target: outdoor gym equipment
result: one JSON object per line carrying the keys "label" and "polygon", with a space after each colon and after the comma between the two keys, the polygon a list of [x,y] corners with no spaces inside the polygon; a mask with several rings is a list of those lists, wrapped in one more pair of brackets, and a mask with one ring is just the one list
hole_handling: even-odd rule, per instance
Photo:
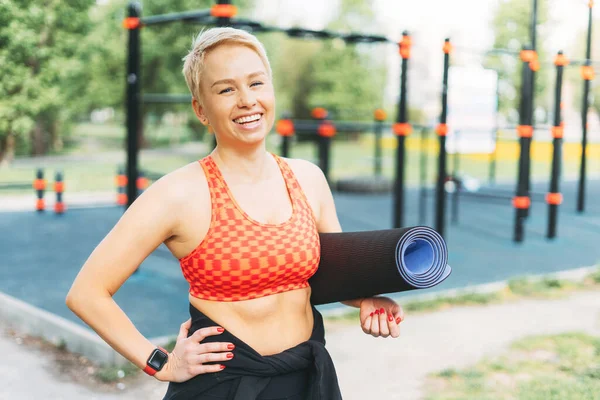
{"label": "outdoor gym equipment", "polygon": [[[219,0],[210,9],[142,17],[140,6],[133,1],[128,7],[128,16],[123,23],[128,32],[127,85],[126,106],[127,146],[127,184],[126,188],[127,200],[126,206],[129,207],[137,197],[136,181],[138,176],[138,132],[142,129],[140,108],[142,104],[155,103],[170,103],[191,102],[191,95],[141,94],[140,35],[142,27],[182,21],[206,25],[229,26],[256,32],[282,32],[293,38],[305,38],[321,40],[338,39],[350,44],[365,43],[390,43],[398,47],[402,59],[400,99],[394,132],[398,136],[397,159],[401,160],[396,166],[394,197],[394,227],[398,228],[403,226],[404,202],[404,140],[411,130],[407,117],[407,94],[406,90],[407,72],[407,62],[410,55],[410,38],[407,32],[403,33],[402,41],[398,42],[379,35],[367,35],[355,33],[342,33],[325,30],[314,30],[299,28],[284,28],[268,25],[255,21],[235,17],[237,10],[230,0]],[[322,143],[330,142],[333,131],[329,125],[321,129]]]}

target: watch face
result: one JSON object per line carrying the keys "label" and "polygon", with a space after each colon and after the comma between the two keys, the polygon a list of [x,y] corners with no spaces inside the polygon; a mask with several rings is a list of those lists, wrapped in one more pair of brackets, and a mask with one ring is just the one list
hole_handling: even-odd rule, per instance
{"label": "watch face", "polygon": [[168,354],[166,354],[162,351],[159,349],[155,349],[149,358],[147,363],[151,367],[157,371],[159,371],[164,365],[168,359]]}

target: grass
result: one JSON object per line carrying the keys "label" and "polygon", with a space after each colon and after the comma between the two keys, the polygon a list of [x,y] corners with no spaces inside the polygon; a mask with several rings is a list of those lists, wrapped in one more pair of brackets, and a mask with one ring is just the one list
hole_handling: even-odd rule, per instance
{"label": "grass", "polygon": [[[43,167],[45,176],[48,183],[47,191],[52,192],[52,184],[55,179],[55,174],[59,171],[63,173],[65,184],[65,196],[72,192],[109,191],[116,190],[115,179],[118,167],[124,164],[124,158],[108,154],[104,157],[96,160],[85,160],[63,162],[59,161],[44,165],[30,165],[0,169],[0,183],[27,182],[32,182],[38,167]],[[149,154],[140,156],[140,169],[163,174],[176,169],[194,160],[193,158],[180,155],[163,155]],[[33,193],[33,188],[24,190],[12,190],[2,191],[3,195],[15,194],[19,195]]]}
{"label": "grass", "polygon": [[[0,169],[0,184],[15,182],[31,183],[38,167],[44,168],[47,181],[53,182],[56,171],[62,171],[65,177],[66,195],[70,192],[115,190],[114,177],[118,166],[124,164],[126,155],[124,149],[125,129],[119,125],[101,125],[85,123],[76,126],[64,153],[65,157],[42,163],[33,159]],[[333,180],[359,176],[364,177],[373,176],[374,146],[371,135],[363,135],[358,139],[350,141],[348,135],[337,136],[332,146],[330,175]],[[169,144],[187,143],[192,139],[188,130],[182,126],[147,126],[147,138],[152,145],[162,148],[162,155],[142,153],[140,157],[140,168],[165,174],[206,154],[183,155],[175,152],[169,153]],[[496,182],[516,182],[518,150],[515,141],[508,135],[499,142]],[[416,186],[420,183],[422,146],[419,135],[415,133],[406,140],[406,186]],[[486,183],[489,175],[489,155],[483,154],[461,155],[459,160],[461,172]],[[532,150],[532,179],[547,181],[550,173],[549,156],[551,151],[548,143],[533,143]],[[438,144],[436,138],[429,138],[424,147],[427,158],[425,172],[426,180],[430,185],[434,182],[437,169]],[[563,177],[567,179],[576,177],[579,166],[577,159],[577,145],[565,143],[564,152]],[[383,143],[383,176],[393,178],[395,166],[395,137],[387,137]],[[291,157],[302,158],[317,162],[317,148],[313,142],[295,142],[291,149]],[[589,155],[589,165],[590,177],[600,169],[600,147],[591,144]],[[267,149],[275,153],[279,152],[279,136],[270,134]],[[2,195],[33,193],[33,189],[3,190]],[[454,156],[448,155],[448,171],[453,172]],[[205,142],[208,150],[213,137],[205,137]]]}
{"label": "grass", "polygon": [[490,359],[485,359],[473,366],[463,369],[446,369],[430,376],[426,385],[427,391],[426,400],[474,399],[481,400],[501,400],[510,399],[533,400],[591,400],[600,398],[600,338],[574,332],[555,335],[532,336],[514,342],[508,351],[501,355]]}
{"label": "grass", "polygon": [[[600,267],[591,273],[581,282],[576,282],[551,278],[534,279],[520,278],[510,280],[502,290],[484,293],[466,292],[451,296],[442,295],[428,299],[409,300],[401,304],[404,311],[411,314],[438,311],[458,306],[480,306],[499,303],[527,298],[534,298],[553,299],[565,296],[577,290],[600,288]],[[359,314],[358,309],[352,309],[343,314],[327,316],[326,319],[333,322],[340,322],[355,323]]]}

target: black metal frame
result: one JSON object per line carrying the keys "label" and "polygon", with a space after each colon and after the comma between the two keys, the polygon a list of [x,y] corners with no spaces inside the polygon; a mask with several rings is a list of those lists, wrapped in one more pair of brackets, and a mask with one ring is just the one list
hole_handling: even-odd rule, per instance
{"label": "black metal frame", "polygon": [[[581,156],[580,173],[578,186],[577,205],[577,211],[581,213],[585,211],[585,193],[587,158],[586,154],[587,152],[588,117],[589,103],[589,94],[591,83],[589,79],[584,79],[582,114],[582,128],[581,151]],[[590,2],[589,6],[587,39],[586,48],[586,58],[582,65],[587,66],[591,66],[591,55],[592,33],[593,20],[592,11],[592,2]]]}
{"label": "black metal frame", "polygon": [[[553,153],[552,160],[551,179],[549,189],[549,193],[559,193],[559,188],[561,172],[562,156],[562,137],[558,137],[554,134],[553,143]],[[562,129],[562,117],[561,112],[562,90],[564,66],[557,62],[556,69],[555,99],[554,110],[554,125],[555,129]],[[557,233],[558,204],[551,204],[549,202],[547,235],[545,236],[550,239],[555,238]],[[562,56],[564,52],[558,51],[558,57]]]}
{"label": "black metal frame", "polygon": [[[274,32],[286,33],[290,38],[315,39],[319,40],[328,39],[339,39],[349,44],[368,43],[374,43],[393,44],[400,47],[399,42],[380,35],[370,35],[355,33],[344,33],[325,30],[315,30],[299,28],[282,28],[268,25],[255,21],[234,17],[230,18],[218,17],[213,17],[210,10],[203,10],[172,13],[161,15],[141,17],[141,8],[135,1],[128,5],[128,16],[140,22],[134,26],[129,28],[129,39],[127,69],[127,100],[126,104],[127,122],[127,175],[128,179],[127,192],[127,208],[133,203],[137,196],[136,182],[138,177],[138,141],[139,133],[142,128],[140,121],[140,111],[142,104],[161,103],[180,103],[191,102],[191,96],[182,94],[141,94],[140,47],[140,29],[144,26],[149,26],[175,22],[183,22],[222,26],[230,26],[246,30],[253,33]],[[400,227],[403,219],[404,175],[404,152],[403,137],[399,137],[398,158],[396,173],[396,181],[394,209],[394,227]],[[398,108],[397,122],[407,122],[407,106],[406,85],[407,59],[403,58],[401,71],[401,90]],[[216,4],[223,5],[230,5],[232,0],[217,0]],[[408,32],[403,32],[403,36],[407,36]]]}

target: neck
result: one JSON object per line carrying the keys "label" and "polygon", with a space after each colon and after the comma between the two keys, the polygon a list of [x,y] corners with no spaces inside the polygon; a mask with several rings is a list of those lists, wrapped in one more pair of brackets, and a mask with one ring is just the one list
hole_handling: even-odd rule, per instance
{"label": "neck", "polygon": [[264,145],[262,146],[250,148],[229,148],[217,145],[217,147],[212,151],[211,155],[217,162],[222,170],[224,169],[228,174],[236,180],[242,183],[255,183],[265,178],[268,173],[268,167],[271,156],[266,150]]}

